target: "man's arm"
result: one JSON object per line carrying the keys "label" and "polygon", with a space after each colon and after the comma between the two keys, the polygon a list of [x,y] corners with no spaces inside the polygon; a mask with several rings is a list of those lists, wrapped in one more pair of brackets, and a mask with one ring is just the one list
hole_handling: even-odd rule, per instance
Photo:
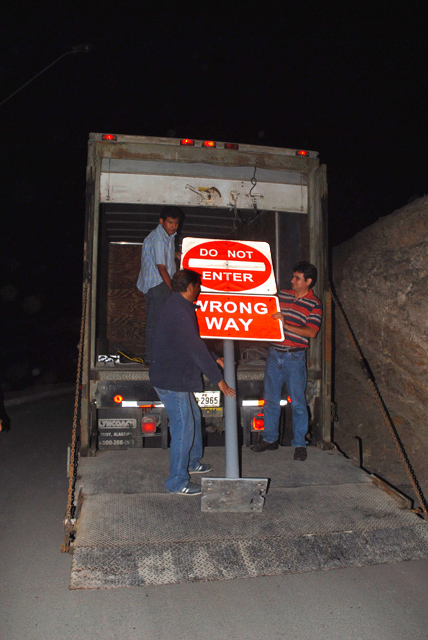
{"label": "man's arm", "polygon": [[170,290],[172,291],[171,280],[171,279],[167,271],[166,266],[161,264],[156,265],[163,280]]}
{"label": "man's arm", "polygon": [[224,379],[222,379],[218,384],[219,389],[224,393],[224,395],[231,397],[235,397],[236,396],[236,392],[230,387],[229,387]]}
{"label": "man's arm", "polygon": [[158,227],[159,232],[155,240],[152,253],[153,261],[156,266],[163,281],[172,292],[171,277],[167,270],[167,265],[171,266],[173,271],[175,272],[176,268],[174,260],[174,244],[169,241],[165,242],[165,231]]}
{"label": "man's arm", "polygon": [[[226,395],[230,397],[234,397],[236,396],[236,392],[232,388],[228,386],[224,379],[218,383],[218,386],[222,392]],[[224,357],[220,357],[216,359],[216,363],[222,368],[224,369]]]}
{"label": "man's arm", "polygon": [[319,331],[319,327],[311,325],[305,327],[301,327],[285,322],[284,314],[278,312],[270,316],[274,319],[281,319],[284,329],[287,331],[303,337],[307,337],[312,339],[316,337]]}
{"label": "man's arm", "polygon": [[295,333],[295,334],[303,337],[307,337],[312,339],[316,337],[319,331],[319,328],[312,326],[300,327],[284,322],[283,325],[285,330],[289,332]]}

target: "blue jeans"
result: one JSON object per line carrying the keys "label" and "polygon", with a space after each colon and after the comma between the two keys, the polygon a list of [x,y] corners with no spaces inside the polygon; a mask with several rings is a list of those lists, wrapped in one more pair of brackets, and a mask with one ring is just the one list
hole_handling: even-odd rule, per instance
{"label": "blue jeans", "polygon": [[146,350],[145,359],[148,364],[151,360],[151,352],[157,321],[164,303],[172,293],[166,284],[163,282],[158,285],[148,290],[146,294],[144,294],[146,303],[146,323],[145,336]]}
{"label": "blue jeans", "polygon": [[265,369],[264,390],[264,440],[271,443],[277,441],[279,436],[280,402],[282,388],[285,382],[288,394],[291,399],[294,438],[291,444],[295,447],[306,447],[305,437],[308,430],[308,413],[305,393],[307,377],[306,366],[306,350],[294,352],[281,352],[270,347]]}
{"label": "blue jeans", "polygon": [[198,465],[203,453],[201,428],[201,412],[192,392],[178,392],[155,388],[156,392],[163,403],[168,415],[171,439],[170,448],[170,474],[165,483],[167,490],[171,492],[177,492],[187,485],[189,478],[188,469],[195,469]]}

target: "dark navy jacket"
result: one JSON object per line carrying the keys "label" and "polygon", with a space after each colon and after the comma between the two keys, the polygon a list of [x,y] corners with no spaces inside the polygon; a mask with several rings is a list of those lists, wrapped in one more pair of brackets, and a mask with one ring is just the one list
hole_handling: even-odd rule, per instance
{"label": "dark navy jacket", "polygon": [[223,376],[211,353],[199,335],[195,305],[177,292],[173,292],[163,306],[155,333],[152,349],[152,360],[150,366],[150,379],[153,386],[166,390],[177,391],[203,391],[202,372],[216,385],[222,380]]}

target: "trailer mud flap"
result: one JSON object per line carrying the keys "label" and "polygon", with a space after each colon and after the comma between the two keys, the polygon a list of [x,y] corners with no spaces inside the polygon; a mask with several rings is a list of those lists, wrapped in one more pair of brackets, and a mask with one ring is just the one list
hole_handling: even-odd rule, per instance
{"label": "trailer mud flap", "polygon": [[268,479],[248,478],[237,478],[237,479],[205,477],[201,479],[201,487],[202,491],[201,504],[201,512],[262,512],[265,500],[268,483]]}

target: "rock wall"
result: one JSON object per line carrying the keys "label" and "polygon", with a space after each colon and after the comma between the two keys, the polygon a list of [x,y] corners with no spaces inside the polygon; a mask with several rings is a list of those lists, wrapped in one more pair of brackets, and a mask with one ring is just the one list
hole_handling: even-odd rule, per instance
{"label": "rock wall", "polygon": [[[362,350],[374,374],[376,381],[427,499],[428,495],[428,270],[428,195],[381,219],[333,251],[333,283]],[[395,486],[406,490],[410,484],[386,425],[337,312],[335,318],[335,335],[334,392],[338,415],[334,436],[335,442],[349,457],[356,457],[358,438],[361,443],[364,468],[376,473]]]}

